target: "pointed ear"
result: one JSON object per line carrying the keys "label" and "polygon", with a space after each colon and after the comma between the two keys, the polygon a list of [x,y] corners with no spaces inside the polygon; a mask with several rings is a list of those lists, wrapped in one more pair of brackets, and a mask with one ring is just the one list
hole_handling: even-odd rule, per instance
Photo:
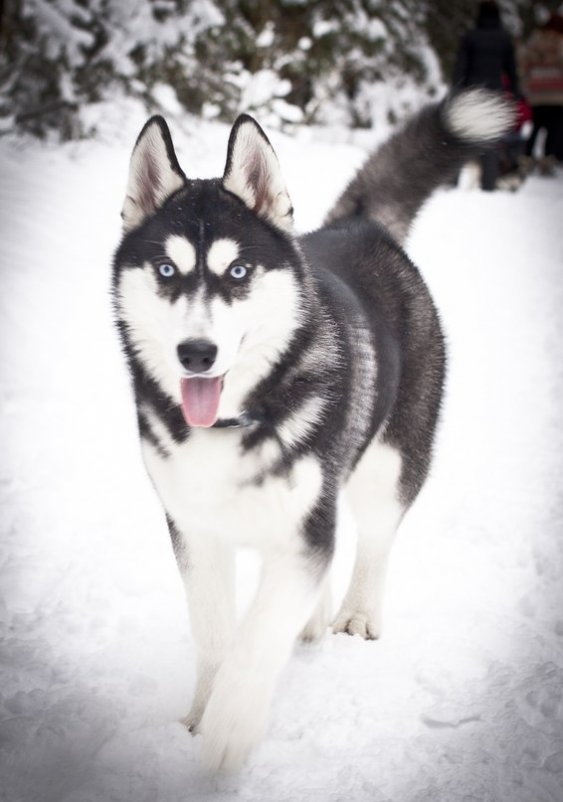
{"label": "pointed ear", "polygon": [[163,117],[155,115],[146,123],[137,140],[131,157],[126,197],[122,210],[123,228],[126,232],[137,226],[148,216],[156,211],[166,199],[186,183],[186,178],[177,161],[168,127]]}
{"label": "pointed ear", "polygon": [[282,230],[290,231],[293,224],[293,208],[282,177],[278,159],[267,137],[254,119],[247,115],[241,115],[236,121],[230,135],[226,165],[222,183],[224,188],[239,197],[250,209]]}

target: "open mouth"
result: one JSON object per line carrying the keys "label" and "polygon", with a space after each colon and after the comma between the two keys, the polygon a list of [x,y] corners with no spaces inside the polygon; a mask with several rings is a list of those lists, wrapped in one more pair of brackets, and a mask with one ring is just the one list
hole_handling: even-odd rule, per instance
{"label": "open mouth", "polygon": [[187,424],[191,427],[210,427],[214,425],[218,416],[218,409],[224,376],[209,378],[197,377],[181,378],[182,411]]}

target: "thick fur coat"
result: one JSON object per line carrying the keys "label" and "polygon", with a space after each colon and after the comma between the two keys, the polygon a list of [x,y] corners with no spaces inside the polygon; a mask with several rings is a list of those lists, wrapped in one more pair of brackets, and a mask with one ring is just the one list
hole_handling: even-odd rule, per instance
{"label": "thick fur coat", "polygon": [[[191,625],[197,648],[197,683],[186,725],[203,736],[204,761],[212,770],[239,768],[264,732],[276,681],[298,635],[308,640],[321,637],[333,619],[333,631],[378,638],[381,626],[381,596],[388,552],[399,523],[421,488],[429,468],[444,379],[445,353],[439,319],[425,283],[400,246],[418,209],[431,192],[473,154],[496,140],[510,124],[510,112],[493,94],[471,90],[424,110],[370,159],[346,189],[321,229],[299,237],[292,232],[292,208],[276,157],[264,133],[249,116],[241,116],[232,128],[223,178],[211,180],[188,179],[179,166],[166,123],[159,116],[146,123],[133,152],[123,216],[124,234],[114,259],[113,285],[116,320],[132,378],[145,464],[162,503],[188,597]],[[350,587],[335,618],[331,619],[328,579],[340,505],[349,504],[359,527],[358,553]],[[234,550],[241,545],[258,549],[264,564],[255,599],[241,622],[235,621]]]}

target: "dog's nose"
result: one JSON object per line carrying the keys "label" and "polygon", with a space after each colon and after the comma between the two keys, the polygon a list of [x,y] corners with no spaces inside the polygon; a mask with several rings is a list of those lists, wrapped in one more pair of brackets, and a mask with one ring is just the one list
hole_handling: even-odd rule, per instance
{"label": "dog's nose", "polygon": [[178,357],[183,367],[193,373],[203,373],[209,370],[215,362],[217,355],[217,346],[211,342],[203,339],[189,339],[179,344],[177,348]]}

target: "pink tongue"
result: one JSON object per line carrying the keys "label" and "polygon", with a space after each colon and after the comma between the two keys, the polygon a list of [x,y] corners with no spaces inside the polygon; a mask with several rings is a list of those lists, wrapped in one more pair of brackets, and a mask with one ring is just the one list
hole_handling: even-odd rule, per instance
{"label": "pink tongue", "polygon": [[182,410],[188,426],[201,427],[211,427],[216,422],[221,390],[221,378],[201,378],[185,378],[181,379]]}

